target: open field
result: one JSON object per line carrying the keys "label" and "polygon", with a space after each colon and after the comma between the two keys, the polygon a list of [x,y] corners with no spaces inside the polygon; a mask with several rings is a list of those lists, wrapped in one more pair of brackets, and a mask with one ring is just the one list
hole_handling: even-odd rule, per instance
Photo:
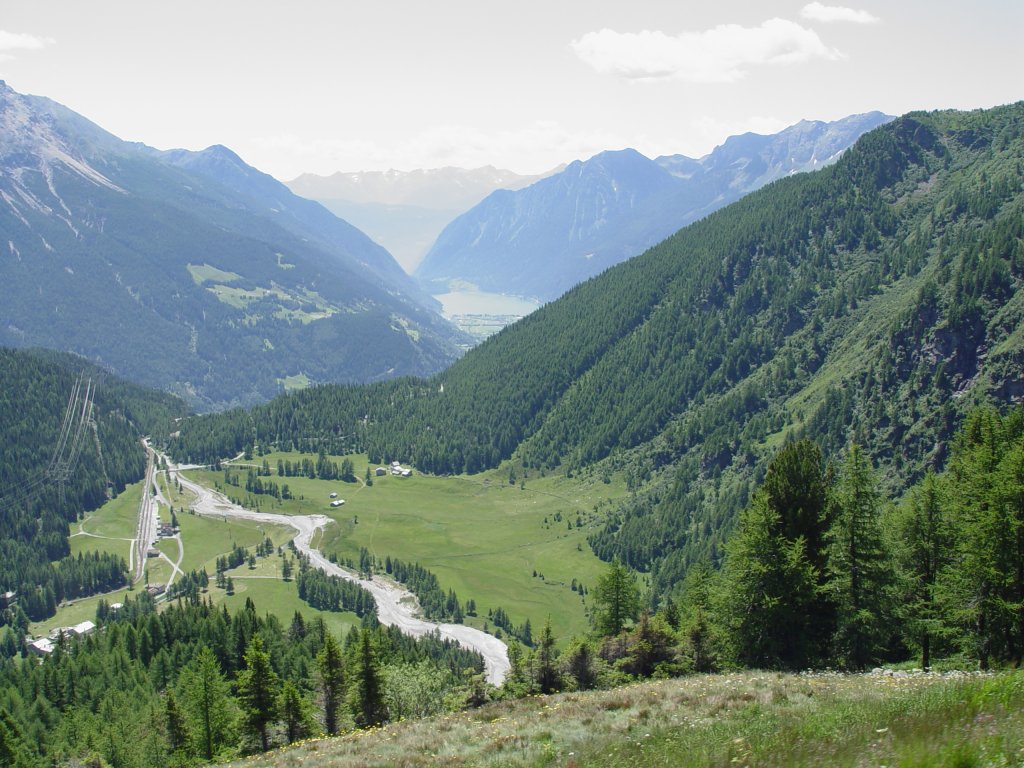
{"label": "open field", "polygon": [[[510,485],[508,468],[470,477],[435,477],[414,473],[412,477],[373,477],[373,486],[364,486],[367,457],[351,455],[359,482],[324,481],[298,477],[276,478],[277,459],[301,461],[301,454],[272,454],[266,456],[276,483],[287,483],[295,499],[282,501],[266,495],[256,497],[262,510],[291,514],[329,514],[339,525],[327,529],[320,547],[325,554],[357,560],[362,546],[381,559],[390,556],[411,562],[418,561],[437,575],[443,589],[454,589],[461,600],[475,599],[479,616],[466,622],[482,627],[489,609],[503,607],[517,625],[528,618],[537,631],[550,614],[555,634],[563,641],[588,629],[584,600],[571,587],[573,579],[591,588],[605,566],[590,550],[585,537],[604,516],[593,509],[604,499],[626,493],[620,482],[605,483],[598,479],[529,476]],[[224,472],[193,472],[189,476],[224,487]],[[245,499],[245,466],[238,467],[240,487],[226,488],[228,494]],[[347,501],[343,507],[330,508],[331,491]],[[261,465],[264,456],[252,461]]]}
{"label": "open field", "polygon": [[97,510],[89,514],[81,521],[71,525],[71,536],[69,541],[72,555],[95,551],[106,552],[122,556],[128,562],[131,544],[129,540],[134,539],[143,482],[139,481],[126,487],[124,491]]}
{"label": "open field", "polygon": [[318,617],[323,619],[327,627],[338,637],[345,637],[352,626],[360,626],[360,620],[354,613],[321,611],[313,608],[299,599],[295,582],[280,580],[280,559],[276,554],[266,558],[260,558],[256,569],[250,569],[246,564],[225,573],[233,579],[235,594],[228,597],[224,589],[214,587],[212,578],[208,594],[217,605],[226,604],[233,614],[244,606],[247,599],[252,599],[260,615],[269,613],[278,617],[283,624],[287,625],[297,609],[308,622]]}
{"label": "open field", "polygon": [[30,624],[29,631],[34,636],[42,636],[47,634],[53,629],[60,627],[73,626],[85,620],[95,621],[97,607],[100,600],[105,600],[109,603],[123,602],[127,596],[135,594],[127,589],[123,589],[103,595],[97,595],[86,598],[77,599],[60,607],[55,615],[48,619]]}
{"label": "open field", "polygon": [[495,704],[447,717],[408,721],[333,739],[316,740],[244,761],[254,768],[285,768],[313,764],[330,768],[380,766],[637,766],[832,766],[1019,766],[1024,758],[1024,672],[984,677],[961,675],[949,678],[933,675],[791,675],[751,672],[738,674],[701,676],[645,683],[607,691],[541,696]]}
{"label": "open field", "polygon": [[[185,554],[180,566],[183,572],[206,569],[212,580],[217,558],[231,551],[235,544],[252,549],[267,536],[277,545],[284,544],[292,536],[292,530],[280,527],[236,520],[221,521],[179,512],[178,517]],[[142,485],[141,481],[127,487],[120,495],[72,526],[71,553],[102,551],[120,555],[128,562],[132,539],[135,535]],[[117,603],[130,593],[127,589],[113,593],[75,600],[72,604],[61,606],[54,617],[32,624],[31,631],[38,636],[55,627],[73,625],[82,621],[94,619],[99,599]],[[166,583],[172,572],[171,564],[161,558],[147,559],[146,574],[149,584]],[[187,494],[178,494],[175,488],[168,486],[162,474],[157,477],[165,496],[176,509],[187,508],[189,499]],[[290,618],[296,608],[309,616],[315,611],[298,599],[294,584],[290,584],[292,599],[281,618]],[[163,539],[156,546],[174,562],[178,560],[178,543],[172,539]],[[161,506],[161,519],[169,520],[169,512]],[[336,620],[338,626],[347,626],[344,620]],[[258,610],[265,610],[257,601]]]}

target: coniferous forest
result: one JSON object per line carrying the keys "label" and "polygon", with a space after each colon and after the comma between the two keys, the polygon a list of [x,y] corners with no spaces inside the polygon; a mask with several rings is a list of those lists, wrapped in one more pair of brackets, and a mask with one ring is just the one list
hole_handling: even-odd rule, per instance
{"label": "coniferous forest", "polygon": [[[49,352],[0,349],[0,431],[5,437],[0,449],[0,486],[4,493],[0,507],[0,591],[14,590],[18,595],[18,616],[8,619],[6,611],[0,612],[0,627],[10,619],[20,625],[52,616],[59,601],[111,590],[126,583],[126,562],[106,554],[71,557],[68,543],[69,525],[143,477],[146,460],[140,436],[168,432],[173,419],[188,412],[177,398],[120,381],[104,370],[71,355]],[[80,431],[76,456],[71,455],[75,434],[70,435],[60,456],[55,454],[66,414],[77,425],[82,412],[67,413],[72,391],[80,377],[96,387],[91,418]]]}

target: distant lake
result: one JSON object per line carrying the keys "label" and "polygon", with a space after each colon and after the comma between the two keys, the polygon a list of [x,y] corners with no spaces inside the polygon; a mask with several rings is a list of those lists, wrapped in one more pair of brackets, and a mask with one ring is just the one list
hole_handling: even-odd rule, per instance
{"label": "distant lake", "polygon": [[541,306],[540,302],[522,297],[502,294],[468,290],[464,290],[433,296],[442,303],[444,316],[448,318],[458,315],[505,315],[526,316]]}

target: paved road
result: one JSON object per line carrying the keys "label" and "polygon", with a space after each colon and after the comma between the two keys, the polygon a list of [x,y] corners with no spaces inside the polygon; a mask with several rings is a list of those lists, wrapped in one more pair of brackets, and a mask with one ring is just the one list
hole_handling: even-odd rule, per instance
{"label": "paved road", "polygon": [[183,486],[197,496],[193,506],[197,514],[222,518],[230,517],[278,524],[293,528],[297,533],[294,540],[297,550],[309,558],[310,564],[328,573],[357,583],[373,595],[377,604],[378,619],[382,624],[398,627],[402,632],[414,636],[424,636],[435,632],[481,654],[484,660],[487,681],[500,686],[510,668],[506,646],[500,639],[474,628],[458,624],[437,624],[417,617],[418,603],[414,595],[408,591],[379,580],[365,580],[331,562],[310,544],[315,532],[333,521],[325,515],[286,515],[274,513],[262,513],[248,510],[234,504],[224,496],[181,475],[177,466],[171,469]]}

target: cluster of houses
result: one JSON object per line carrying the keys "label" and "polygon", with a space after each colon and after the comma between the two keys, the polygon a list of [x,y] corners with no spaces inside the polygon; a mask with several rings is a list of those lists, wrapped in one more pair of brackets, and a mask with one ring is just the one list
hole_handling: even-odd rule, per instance
{"label": "cluster of houses", "polygon": [[377,467],[375,471],[376,476],[385,476],[390,471],[391,476],[408,477],[412,476],[412,470],[408,468],[403,468],[399,461],[393,461],[390,466],[390,469],[383,467]]}
{"label": "cluster of houses", "polygon": [[[62,636],[66,638],[75,637],[82,637],[90,634],[96,630],[96,623],[87,620],[73,626],[55,628],[45,637],[35,639],[27,644],[29,651],[40,656],[48,655],[56,648]],[[110,605],[110,610],[116,610],[122,607],[121,602]]]}

